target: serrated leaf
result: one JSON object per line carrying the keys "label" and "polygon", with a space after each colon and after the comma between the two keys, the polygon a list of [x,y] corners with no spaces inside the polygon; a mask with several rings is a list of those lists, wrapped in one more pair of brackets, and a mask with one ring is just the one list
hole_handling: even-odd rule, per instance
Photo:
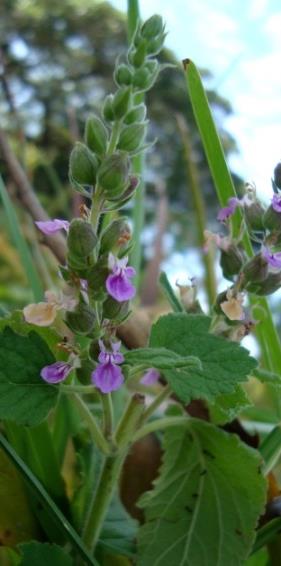
{"label": "serrated leaf", "polygon": [[50,564],[53,566],[72,566],[73,564],[71,557],[66,554],[60,546],[53,544],[46,543],[42,544],[35,541],[30,542],[25,544],[21,544],[20,547],[23,556],[19,566],[50,566]]}
{"label": "serrated leaf", "polygon": [[60,342],[62,338],[53,328],[47,327],[41,327],[31,324],[27,323],[24,319],[22,311],[18,310],[15,310],[6,317],[0,319],[0,332],[2,332],[6,327],[10,327],[15,333],[20,334],[26,336],[32,331],[36,332],[48,345],[52,352],[56,353],[57,349],[56,347],[58,342]]}
{"label": "serrated leaf", "polygon": [[221,394],[233,392],[237,384],[246,380],[248,375],[258,363],[251,357],[246,349],[235,343],[209,333],[211,319],[203,315],[188,315],[184,313],[176,313],[163,316],[152,326],[150,341],[150,347],[166,347],[182,356],[196,356],[202,364],[202,369],[193,369],[189,371],[184,369],[168,370],[163,371],[168,383],[179,398],[186,403],[193,399],[203,398],[213,402]]}
{"label": "serrated leaf", "polygon": [[138,522],[129,515],[125,509],[117,495],[113,500],[104,523],[99,543],[100,546],[109,551],[111,551],[117,554],[133,557],[136,552],[136,546],[135,544]]}
{"label": "serrated leaf", "polygon": [[141,365],[145,368],[153,368],[161,370],[168,369],[200,366],[200,361],[192,356],[182,356],[166,348],[139,348],[134,350],[131,350],[125,353],[125,362],[131,365]]}
{"label": "serrated leaf", "polygon": [[58,390],[56,387],[49,385],[41,379],[40,374],[42,367],[53,363],[55,360],[47,345],[38,334],[32,332],[27,336],[23,336],[15,333],[8,326],[1,335],[0,344],[0,418],[10,420],[28,426],[33,426],[38,424],[46,418],[50,411],[56,404],[58,396]]}
{"label": "serrated leaf", "polygon": [[241,386],[237,385],[232,393],[221,395],[217,397],[215,403],[210,405],[209,408],[210,417],[212,422],[218,425],[222,425],[233,420],[243,410],[252,406],[252,404],[244,390]]}
{"label": "serrated leaf", "polygon": [[266,497],[266,482],[260,472],[261,460],[257,452],[242,443],[236,435],[228,434],[210,424],[191,418],[185,427],[169,428],[164,437],[164,459],[160,475],[156,481],[153,491],[146,493],[138,504],[145,509],[146,523],[141,527],[138,546],[139,550],[138,566],[198,566],[241,566],[248,555],[255,537],[255,528],[259,517],[263,510]]}

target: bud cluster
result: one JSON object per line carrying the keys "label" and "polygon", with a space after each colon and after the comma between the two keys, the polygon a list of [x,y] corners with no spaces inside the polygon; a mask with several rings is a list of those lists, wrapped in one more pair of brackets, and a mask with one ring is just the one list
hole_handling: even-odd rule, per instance
{"label": "bud cluster", "polygon": [[[103,393],[113,390],[124,381],[118,365],[123,358],[114,339],[117,326],[126,319],[130,311],[130,300],[136,295],[132,279],[136,273],[133,267],[128,266],[128,256],[131,246],[131,232],[126,218],[111,216],[111,211],[119,210],[132,198],[138,186],[139,180],[132,172],[132,157],[147,148],[145,141],[147,131],[146,108],[139,95],[152,87],[161,69],[155,57],[162,48],[165,34],[161,16],[154,16],[137,28],[124,60],[116,63],[114,77],[117,89],[106,97],[102,109],[102,116],[91,115],[86,122],[83,143],[77,142],[70,155],[69,172],[70,181],[74,188],[91,201],[89,208],[83,205],[80,218],[74,218],[70,223],[60,219],[36,224],[45,235],[50,235],[63,228],[67,233],[67,252],[66,265],[61,267],[61,274],[73,296],[70,309],[67,302],[49,301],[27,307],[25,314],[27,321],[46,326],[59,315],[74,335],[83,336],[83,342],[79,337],[75,346],[78,350],[77,376],[82,376],[85,383],[85,368],[97,369],[92,373],[92,381]],[[57,382],[66,378],[74,366],[71,361],[44,371],[44,378]],[[87,345],[81,352],[81,343]],[[109,382],[103,382],[103,375]]]}

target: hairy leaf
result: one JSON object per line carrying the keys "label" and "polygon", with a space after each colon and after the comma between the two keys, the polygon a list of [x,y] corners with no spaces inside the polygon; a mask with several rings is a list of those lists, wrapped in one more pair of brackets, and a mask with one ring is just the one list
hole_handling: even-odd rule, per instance
{"label": "hairy leaf", "polygon": [[202,369],[190,369],[162,370],[172,389],[182,401],[187,402],[193,399],[204,398],[212,402],[220,394],[233,392],[239,382],[246,381],[248,375],[258,363],[249,356],[248,351],[236,343],[228,341],[221,337],[209,334],[210,318],[203,315],[189,315],[182,313],[164,315],[153,325],[150,340],[150,346],[154,348],[159,347],[166,347],[182,356],[193,356],[198,357],[202,365]]}
{"label": "hairy leaf", "polygon": [[117,554],[124,555],[131,557],[134,556],[136,551],[135,546],[135,542],[138,522],[131,517],[127,512],[118,497],[116,495],[109,509],[101,534],[99,545],[106,550],[111,551]]}
{"label": "hairy leaf", "polygon": [[26,426],[33,426],[38,424],[47,417],[48,413],[56,404],[58,395],[58,391],[56,387],[49,385],[42,380],[40,376],[40,371],[43,366],[51,364],[55,361],[53,356],[47,345],[38,334],[32,332],[27,336],[18,335],[11,330],[8,326],[1,335],[0,348],[0,418],[15,421]]}
{"label": "hairy leaf", "polygon": [[190,367],[200,367],[200,361],[192,356],[182,356],[166,348],[140,348],[128,351],[125,355],[125,362],[131,365],[141,365],[147,368],[153,368],[161,370],[168,369]]}
{"label": "hairy leaf", "polygon": [[209,409],[211,420],[214,424],[222,425],[228,422],[233,420],[236,416],[244,410],[252,406],[252,404],[243,388],[241,386],[237,385],[232,393],[221,395],[217,397],[215,403],[210,405]]}
{"label": "hairy leaf", "polygon": [[20,566],[65,566],[72,566],[73,562],[71,558],[66,554],[60,546],[46,543],[43,544],[33,541],[25,544],[20,545],[20,549],[23,555],[23,557],[20,563]]}
{"label": "hairy leaf", "polygon": [[257,452],[243,444],[237,436],[228,434],[212,425],[192,418],[185,427],[170,428],[166,433],[164,443],[165,454],[160,476],[156,481],[153,491],[147,493],[141,499],[139,505],[145,509],[146,523],[140,528],[138,566],[167,566],[242,566],[251,549],[255,534],[255,528],[259,517],[263,510],[266,494],[266,482],[260,472],[261,461]]}

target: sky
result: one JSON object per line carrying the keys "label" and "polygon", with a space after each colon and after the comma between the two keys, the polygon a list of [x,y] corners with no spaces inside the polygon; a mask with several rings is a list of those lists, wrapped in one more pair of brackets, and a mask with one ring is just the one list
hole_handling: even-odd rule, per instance
{"label": "sky", "polygon": [[[247,181],[255,182],[259,194],[266,202],[272,193],[271,178],[274,167],[281,157],[281,0],[215,0],[139,0],[142,19],[146,19],[155,13],[161,14],[166,23],[168,34],[165,44],[174,51],[179,59],[191,58],[197,66],[209,69],[213,75],[213,82],[207,84],[215,88],[230,101],[233,109],[233,115],[225,121],[225,127],[235,136],[240,154],[230,156],[229,165]],[[125,12],[127,4],[126,0],[112,0],[112,5]]]}

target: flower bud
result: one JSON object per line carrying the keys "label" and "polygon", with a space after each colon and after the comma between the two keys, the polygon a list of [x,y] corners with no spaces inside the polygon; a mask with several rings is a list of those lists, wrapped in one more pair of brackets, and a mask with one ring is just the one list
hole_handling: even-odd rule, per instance
{"label": "flower bud", "polygon": [[164,33],[159,36],[155,38],[150,40],[147,45],[147,53],[149,53],[151,55],[155,55],[159,53],[162,49],[166,35],[165,33]]}
{"label": "flower bud", "polygon": [[110,297],[109,296],[103,304],[103,317],[110,320],[114,320],[119,322],[123,321],[126,316],[128,315],[130,306],[130,301],[119,302]]}
{"label": "flower bud", "polygon": [[139,44],[137,48],[129,52],[128,56],[129,60],[130,63],[135,67],[141,67],[145,60],[146,54],[146,40],[142,39]]}
{"label": "flower bud", "polygon": [[121,118],[126,114],[130,107],[131,97],[131,91],[130,87],[123,87],[119,88],[114,96],[112,103],[112,107],[113,113],[115,119],[119,119]]}
{"label": "flower bud", "polygon": [[247,224],[251,230],[256,231],[260,231],[264,230],[263,217],[265,210],[260,201],[256,200],[249,203],[245,202],[244,207],[244,211],[246,219]]}
{"label": "flower bud", "polygon": [[281,272],[275,273],[270,271],[267,276],[263,281],[257,282],[254,281],[246,286],[248,291],[257,295],[264,296],[272,294],[276,291],[281,287]]}
{"label": "flower bud", "polygon": [[119,140],[118,145],[118,149],[130,152],[137,150],[142,144],[146,135],[147,125],[146,121],[141,123],[137,123],[126,126],[122,129]]}
{"label": "flower bud", "polygon": [[231,244],[224,249],[221,249],[220,265],[222,269],[223,275],[226,279],[233,280],[233,277],[238,274],[245,260],[245,256],[240,248],[233,244]]}
{"label": "flower bud", "polygon": [[114,121],[113,102],[114,96],[111,94],[105,98],[105,100],[103,106],[102,112],[104,119],[110,122]]}
{"label": "flower bud", "polygon": [[88,279],[88,293],[90,300],[101,301],[106,300],[107,296],[105,285],[106,279],[108,276],[109,271],[107,266],[108,261],[107,257],[103,256],[95,265],[88,270],[87,281]]}
{"label": "flower bud", "polygon": [[95,156],[83,143],[77,142],[75,146],[70,155],[70,167],[69,171],[71,179],[79,184],[84,185],[94,185],[96,180],[96,174],[98,166],[98,162]]}
{"label": "flower bud", "polygon": [[281,213],[274,210],[273,206],[271,205],[270,205],[264,214],[263,218],[263,222],[264,228],[269,229],[267,230],[273,231],[271,230],[281,231]]}
{"label": "flower bud", "polygon": [[118,86],[128,86],[131,84],[132,80],[132,73],[128,66],[124,64],[120,64],[122,65],[118,65],[116,69],[115,68],[114,77],[115,81]]}
{"label": "flower bud", "polygon": [[113,252],[129,241],[131,237],[130,229],[127,222],[125,218],[119,218],[115,220],[114,219],[101,235],[100,252],[101,255],[108,253],[109,251]]}
{"label": "flower bud", "polygon": [[141,122],[145,120],[146,114],[146,107],[143,103],[137,106],[136,106],[129,111],[126,115],[124,121],[125,124],[131,124],[137,122]]}
{"label": "flower bud", "polygon": [[140,32],[142,36],[143,37],[150,40],[154,38],[160,34],[162,34],[164,29],[162,17],[159,15],[154,15],[148,19],[142,26],[141,28],[141,32]]}
{"label": "flower bud", "polygon": [[84,303],[79,303],[78,307],[74,311],[68,312],[66,314],[65,322],[72,331],[78,334],[86,335],[90,333],[95,325],[96,319],[95,314],[91,307]]}
{"label": "flower bud", "polygon": [[97,237],[90,223],[76,217],[70,224],[67,240],[68,247],[70,254],[78,259],[87,257],[91,254],[97,243]]}
{"label": "flower bud", "polygon": [[281,189],[281,162],[279,162],[276,166],[274,170],[274,177],[273,177],[275,185],[280,189]]}
{"label": "flower bud", "polygon": [[104,191],[104,195],[108,200],[118,198],[122,195],[128,184],[130,163],[128,155],[123,152],[118,151],[113,154],[105,158],[100,167],[98,174],[98,182]]}
{"label": "flower bud", "polygon": [[[95,369],[95,365],[93,361],[91,359],[87,358],[80,358],[81,363],[80,367],[76,369],[76,375],[80,383],[84,385],[92,384],[91,383],[91,374],[94,369]],[[93,386],[93,395],[96,394],[95,388]]]}
{"label": "flower bud", "polygon": [[151,72],[151,70],[145,65],[137,70],[134,75],[133,80],[133,86],[141,91],[149,90],[153,85],[157,77],[158,71],[158,65],[156,72]]}
{"label": "flower bud", "polygon": [[102,121],[96,116],[93,116],[88,119],[86,123],[85,134],[85,141],[87,145],[91,150],[99,155],[103,155],[106,151],[108,138],[108,133]]}
{"label": "flower bud", "polygon": [[248,261],[244,266],[242,271],[245,283],[247,288],[249,283],[255,283],[263,281],[267,277],[268,269],[268,264],[266,260],[261,253],[259,253]]}

